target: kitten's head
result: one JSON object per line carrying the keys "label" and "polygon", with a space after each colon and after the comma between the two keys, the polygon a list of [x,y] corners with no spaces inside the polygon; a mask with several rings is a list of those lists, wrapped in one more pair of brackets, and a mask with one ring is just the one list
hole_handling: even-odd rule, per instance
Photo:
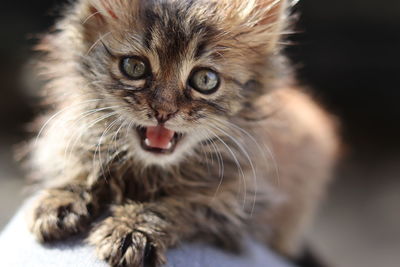
{"label": "kitten's head", "polygon": [[179,162],[201,142],[221,134],[220,129],[221,124],[240,111],[262,92],[254,84],[265,86],[266,77],[274,70],[267,69],[279,49],[279,37],[284,25],[287,1],[283,0],[81,0],[71,13],[69,22],[74,21],[75,25],[70,32],[72,39],[76,39],[80,51],[74,51],[79,61],[78,67],[89,87],[105,100],[105,105],[114,106],[115,111],[134,126],[130,140],[134,154],[147,164],[167,164]]}

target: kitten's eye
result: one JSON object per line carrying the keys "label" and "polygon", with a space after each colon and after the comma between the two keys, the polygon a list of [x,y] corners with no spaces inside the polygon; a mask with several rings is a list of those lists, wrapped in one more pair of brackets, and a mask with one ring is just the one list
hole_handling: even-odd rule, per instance
{"label": "kitten's eye", "polygon": [[219,87],[220,83],[220,79],[218,74],[214,71],[206,68],[202,68],[197,70],[193,72],[189,80],[189,85],[193,88],[201,93],[206,94],[211,94],[217,91]]}
{"label": "kitten's eye", "polygon": [[127,78],[135,80],[138,80],[146,78],[150,73],[150,69],[148,65],[147,61],[144,60],[138,57],[126,57],[121,60],[120,67],[121,71]]}

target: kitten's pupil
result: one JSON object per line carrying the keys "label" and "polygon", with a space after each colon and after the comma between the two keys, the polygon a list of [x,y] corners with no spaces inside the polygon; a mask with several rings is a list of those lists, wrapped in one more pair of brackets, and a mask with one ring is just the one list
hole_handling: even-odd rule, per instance
{"label": "kitten's pupil", "polygon": [[218,89],[220,81],[219,77],[217,73],[209,69],[200,69],[193,74],[191,79],[190,81],[190,85],[196,90],[200,92],[205,94],[209,94],[213,93]]}
{"label": "kitten's pupil", "polygon": [[147,69],[147,65],[142,59],[134,57],[127,57],[129,58],[125,58],[122,60],[121,69],[122,73],[126,76],[131,79],[141,79],[145,78],[146,74],[148,73]]}
{"label": "kitten's pupil", "polygon": [[145,68],[143,63],[139,62],[141,63],[134,63],[132,67],[133,69],[133,71],[132,72],[137,75],[141,75],[144,71]]}
{"label": "kitten's pupil", "polygon": [[209,79],[208,75],[204,75],[203,78],[203,83],[206,87],[209,81]]}

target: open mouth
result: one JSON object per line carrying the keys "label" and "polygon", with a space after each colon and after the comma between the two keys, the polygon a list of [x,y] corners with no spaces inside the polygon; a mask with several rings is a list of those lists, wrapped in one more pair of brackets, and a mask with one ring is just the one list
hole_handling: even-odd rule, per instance
{"label": "open mouth", "polygon": [[182,138],[183,134],[170,130],[166,128],[162,125],[156,125],[158,126],[146,127],[138,127],[137,131],[141,140],[141,145],[144,150],[157,154],[170,154],[174,152],[177,145]]}

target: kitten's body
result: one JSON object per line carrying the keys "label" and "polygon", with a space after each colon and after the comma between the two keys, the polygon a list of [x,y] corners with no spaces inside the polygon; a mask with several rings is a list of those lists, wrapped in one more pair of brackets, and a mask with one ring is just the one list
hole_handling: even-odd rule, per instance
{"label": "kitten's body", "polygon": [[[164,262],[164,251],[182,240],[203,239],[236,249],[242,235],[250,234],[275,248],[282,253],[293,256],[298,252],[302,233],[323,192],[335,160],[336,140],[331,121],[310,98],[293,86],[278,45],[279,36],[283,29],[285,1],[258,0],[254,1],[154,1],[124,0],[112,2],[82,0],[67,12],[67,16],[58,24],[56,32],[47,36],[38,48],[47,54],[42,63],[49,83],[44,91],[52,112],[39,124],[44,125],[33,145],[31,160],[35,176],[45,188],[33,211],[31,229],[42,242],[61,239],[75,233],[91,230],[88,241],[97,247],[98,256],[114,265],[142,266],[143,260],[156,265]],[[142,149],[136,128],[157,126],[156,113],[174,114],[162,126],[185,135],[171,154],[156,154]],[[221,88],[212,95],[202,95],[187,88],[186,81],[194,66],[214,68],[222,77]],[[138,55],[147,57],[152,67],[153,77],[143,82],[128,80],[120,76],[116,62],[120,55]],[[112,214],[91,229],[90,224],[97,216],[108,210],[110,203]]]}

